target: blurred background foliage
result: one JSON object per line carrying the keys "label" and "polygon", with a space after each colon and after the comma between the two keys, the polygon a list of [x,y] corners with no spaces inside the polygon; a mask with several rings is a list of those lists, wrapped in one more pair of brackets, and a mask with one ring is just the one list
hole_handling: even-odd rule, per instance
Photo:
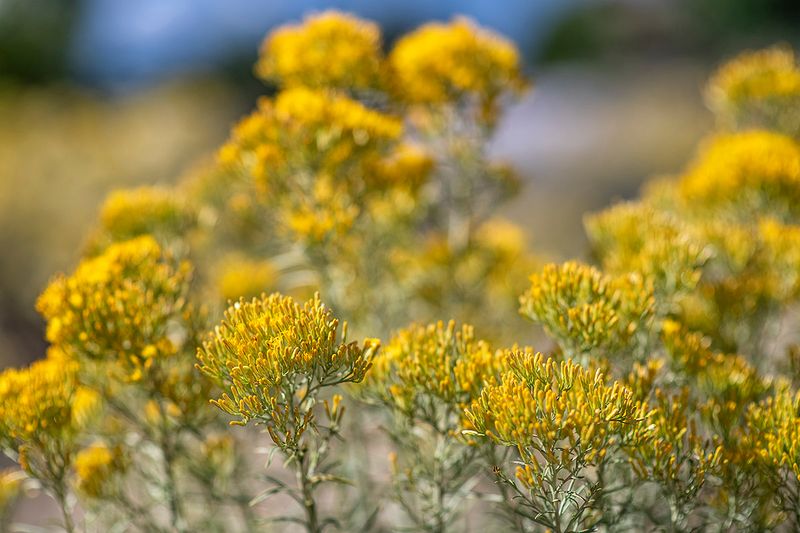
{"label": "blurred background foliage", "polygon": [[0,0],[0,247],[0,365],[17,364],[43,355],[41,323],[33,308],[34,299],[53,273],[72,267],[85,243],[85,231],[109,189],[140,184],[171,183],[209,154],[225,138],[231,124],[247,111],[262,87],[251,75],[259,41],[270,29],[316,9],[339,8],[379,22],[388,40],[428,20],[463,14],[514,39],[524,52],[535,83],[534,91],[508,113],[493,142],[495,154],[511,162],[525,181],[524,193],[509,207],[509,216],[527,229],[527,238],[537,252],[554,258],[586,254],[581,214],[608,204],[612,199],[633,197],[644,178],[680,168],[711,121],[697,90],[713,66],[738,51],[785,41],[796,46],[800,37],[800,3],[790,0],[523,0],[454,2],[392,1],[373,3],[360,1],[178,0]]}

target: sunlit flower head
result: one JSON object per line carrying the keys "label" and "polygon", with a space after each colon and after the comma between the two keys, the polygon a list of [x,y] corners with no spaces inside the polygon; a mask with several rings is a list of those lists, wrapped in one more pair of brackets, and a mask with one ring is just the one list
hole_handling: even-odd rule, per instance
{"label": "sunlit flower head", "polygon": [[396,90],[400,98],[413,103],[438,104],[474,98],[486,114],[492,113],[499,97],[505,93],[521,90],[525,85],[518,52],[512,43],[487,30],[480,28],[467,19],[457,18],[448,24],[430,23],[403,37],[397,42],[389,57],[390,64],[395,78]]}
{"label": "sunlit flower head", "polygon": [[747,219],[759,214],[772,216],[782,220],[797,220],[800,215],[800,145],[790,137],[766,131],[755,130],[736,134],[724,134],[714,137],[708,141],[680,181],[680,192],[687,203],[702,205],[704,209],[717,209],[729,216]]}
{"label": "sunlit flower head", "polygon": [[706,92],[708,103],[722,121],[728,126],[739,129],[757,127],[775,129],[791,135],[800,134],[800,69],[795,54],[789,46],[776,46],[771,48],[743,53],[722,66],[710,80]]}
{"label": "sunlit flower head", "polygon": [[150,367],[159,354],[165,356],[175,352],[175,339],[170,336],[170,331],[188,310],[187,299],[191,270],[189,264],[176,261],[149,235],[109,246],[100,256],[82,261],[71,276],[57,276],[37,300],[37,309],[47,321],[47,339],[66,353],[99,361],[118,361],[133,381],[141,379],[143,371]]}
{"label": "sunlit flower head", "polygon": [[306,17],[302,24],[281,26],[268,35],[262,47],[260,57],[255,72],[263,79],[277,82],[284,87],[296,87],[350,89],[370,89],[378,87],[381,82],[381,66],[382,58],[380,30],[376,24],[337,11],[328,11]]}
{"label": "sunlit flower head", "polygon": [[197,354],[200,370],[218,382],[223,389],[221,396],[211,401],[225,412],[239,418],[239,423],[244,424],[251,420],[270,425],[276,417],[294,415],[278,412],[279,405],[292,399],[284,397],[290,391],[339,383],[361,381],[369,368],[378,345],[375,340],[366,340],[363,345],[346,340],[347,327],[345,323],[340,330],[339,322],[317,296],[303,304],[298,303],[292,298],[275,293],[248,301],[242,300],[232,305],[225,314],[225,318],[208,337]]}

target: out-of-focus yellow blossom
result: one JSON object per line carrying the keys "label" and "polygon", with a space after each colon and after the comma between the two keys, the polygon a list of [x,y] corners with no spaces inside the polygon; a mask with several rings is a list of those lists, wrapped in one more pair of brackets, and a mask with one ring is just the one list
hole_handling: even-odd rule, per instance
{"label": "out-of-focus yellow blossom", "polygon": [[[541,263],[527,249],[525,236],[519,227],[504,219],[494,218],[487,221],[474,230],[470,240],[463,248],[451,243],[446,235],[437,232],[429,235],[418,249],[397,250],[392,258],[402,283],[413,289],[418,299],[427,304],[429,311],[422,309],[416,312],[434,318],[439,315],[454,316],[462,320],[471,320],[478,324],[482,334],[491,335],[491,341],[515,340],[512,336],[523,322],[516,311],[518,304],[518,296],[526,287],[525,278],[529,272],[539,267]],[[487,316],[485,309],[490,305],[495,311]]]}
{"label": "out-of-focus yellow blossom", "polygon": [[123,473],[125,466],[122,455],[122,450],[118,447],[110,448],[102,443],[96,443],[78,452],[74,461],[74,467],[76,478],[76,487],[80,493],[90,498],[101,498],[110,494],[113,489],[112,484],[116,475]]}
{"label": "out-of-focus yellow blossom", "polygon": [[236,456],[236,440],[229,434],[215,433],[208,436],[202,444],[202,452],[206,459],[208,464],[214,467],[214,471],[221,473],[224,475],[229,475],[235,470]]}
{"label": "out-of-focus yellow blossom", "polygon": [[381,64],[382,58],[380,30],[376,24],[345,14],[334,11],[327,11],[306,17],[301,25],[289,25],[281,26],[268,35],[264,42],[256,69],[257,75],[266,80],[273,80],[285,87],[296,87],[350,89],[372,89],[381,86]]}
{"label": "out-of-focus yellow blossom", "polygon": [[346,340],[347,329],[346,322],[339,333],[339,322],[317,296],[301,305],[291,298],[276,293],[246,302],[242,299],[227,310],[224,319],[209,336],[198,351],[199,369],[217,382],[225,392],[211,402],[227,413],[238,418],[234,423],[243,425],[252,420],[265,425],[276,443],[296,444],[310,421],[310,406],[303,404],[321,388],[341,383],[361,381],[369,368],[378,346],[377,340],[369,339],[362,345]]}
{"label": "out-of-focus yellow blossom", "polygon": [[772,48],[743,53],[721,67],[712,78],[710,84],[711,96],[721,97],[736,103],[752,99],[760,99],[796,95],[800,95],[800,73],[794,52],[789,47],[777,46]]}
{"label": "out-of-focus yellow blossom", "polygon": [[376,358],[363,386],[369,393],[400,412],[435,425],[448,413],[459,415],[448,423],[450,432],[455,430],[461,408],[467,406],[480,392],[483,386],[498,376],[502,365],[502,354],[491,349],[488,343],[475,337],[473,326],[463,325],[459,328],[453,320],[446,324],[440,322],[425,326],[415,325],[398,332]]}
{"label": "out-of-focus yellow blossom", "polygon": [[540,324],[557,341],[568,357],[585,357],[589,355],[619,356],[624,353],[631,353],[637,346],[627,346],[638,330],[645,334],[649,322],[652,318],[655,302],[651,287],[636,273],[613,278],[592,267],[575,262],[568,262],[560,265],[552,264],[546,265],[540,273],[531,276],[531,288],[520,297],[520,313]]}
{"label": "out-of-focus yellow blossom", "polygon": [[267,191],[273,192],[291,184],[274,182],[287,168],[306,168],[310,171],[332,171],[349,162],[360,162],[357,156],[369,153],[387,142],[398,138],[402,131],[402,124],[399,119],[368,108],[355,100],[323,90],[313,90],[301,87],[283,91],[273,100],[262,98],[259,102],[258,110],[234,127],[231,140],[221,149],[219,157],[222,163],[237,162],[252,163],[256,178]]}
{"label": "out-of-focus yellow blossom", "polygon": [[47,339],[69,355],[75,355],[97,361],[117,361],[129,380],[138,381],[160,356],[168,356],[176,351],[169,330],[189,312],[186,300],[191,272],[190,265],[176,261],[149,235],[107,247],[102,255],[82,261],[71,276],[59,276],[50,284],[37,301],[37,308],[47,321]]}
{"label": "out-of-focus yellow blossom", "polygon": [[765,127],[793,135],[800,134],[800,71],[795,54],[789,46],[776,46],[771,48],[743,53],[721,67],[710,80],[706,92],[707,99],[711,107],[725,125],[740,129],[751,127]]}
{"label": "out-of-focus yellow blossom", "polygon": [[519,54],[514,45],[500,36],[477,26],[466,18],[457,18],[447,24],[435,23],[427,24],[398,40],[389,57],[398,97],[412,103],[435,104],[456,102],[473,99],[480,107],[485,118],[493,117],[498,98],[509,91],[519,91],[526,86],[521,70]]}
{"label": "out-of-focus yellow blossom", "polygon": [[516,301],[518,296],[525,286],[524,281],[528,273],[542,265],[528,250],[525,233],[520,227],[505,219],[499,218],[493,218],[486,221],[475,230],[474,243],[471,249],[475,256],[481,258],[477,263],[484,261],[487,266],[482,276],[489,292],[489,299],[502,301]]}
{"label": "out-of-focus yellow blossom", "polygon": [[800,226],[783,224],[771,218],[760,220],[758,228],[758,233],[761,243],[761,255],[762,271],[766,279],[766,291],[775,301],[786,302],[795,299],[800,295]]}
{"label": "out-of-focus yellow blossom", "polygon": [[680,191],[685,201],[691,206],[699,206],[710,212],[717,210],[730,217],[747,220],[755,215],[768,215],[783,221],[800,221],[800,146],[794,139],[772,132],[755,130],[734,134],[718,135],[707,142],[704,148],[680,181]]}
{"label": "out-of-focus yellow blossom", "polygon": [[375,174],[374,179],[383,181],[387,187],[396,187],[412,191],[416,191],[425,184],[434,166],[434,159],[420,147],[409,143],[403,143],[396,146],[387,156],[376,161],[372,170]]}
{"label": "out-of-focus yellow blossom", "polygon": [[241,298],[251,298],[273,289],[278,278],[278,271],[271,261],[263,260],[256,260],[243,257],[233,256],[223,260],[220,266],[217,281],[220,295],[226,300],[235,300]]}
{"label": "out-of-focus yellow blossom", "polygon": [[334,236],[340,238],[350,229],[360,212],[360,207],[342,190],[336,190],[333,177],[329,175],[319,176],[307,201],[298,201],[285,216],[285,224],[301,241],[324,242],[327,236]]}
{"label": "out-of-focus yellow blossom", "polygon": [[636,272],[652,281],[657,292],[662,296],[670,296],[676,292],[690,291],[696,287],[709,254],[708,248],[691,230],[689,226],[670,213],[656,209],[644,203],[622,203],[586,219],[586,229],[595,251],[599,256],[605,270],[613,274]]}
{"label": "out-of-focus yellow blossom", "polygon": [[779,222],[771,217],[759,219],[753,218],[739,222],[727,221],[723,218],[703,218],[698,218],[691,222],[691,230],[710,249],[710,258],[703,268],[703,276],[695,291],[680,295],[678,301],[681,319],[690,329],[700,331],[713,339],[717,348],[757,358],[759,331],[766,317],[792,301],[798,294],[797,268],[800,263],[800,236],[795,225]]}
{"label": "out-of-focus yellow blossom", "polygon": [[78,364],[56,356],[38,361],[26,368],[5,370],[0,376],[0,439],[5,447],[15,450],[19,455],[18,462],[27,472],[49,484],[62,484],[76,449],[79,437],[99,408],[100,402],[98,395],[78,384]]}
{"label": "out-of-focus yellow blossom", "polygon": [[[631,390],[636,400],[646,401],[654,390],[657,381],[663,372],[665,361],[659,358],[653,358],[644,363],[634,362],[632,369],[624,379],[623,384]],[[606,372],[606,368],[600,370]]]}
{"label": "out-of-focus yellow blossom", "polygon": [[93,246],[101,248],[111,243],[123,241],[149,234],[161,239],[183,237],[195,221],[195,214],[191,206],[174,190],[164,187],[152,186],[112,192],[108,197],[100,210],[100,225],[93,240]]}
{"label": "out-of-focus yellow blossom", "polygon": [[525,247],[525,232],[518,226],[505,219],[495,218],[487,221],[477,229],[475,239],[481,243],[481,247],[492,250],[496,253],[498,257],[511,258],[516,258],[521,254]]}
{"label": "out-of-focus yellow blossom", "polygon": [[402,123],[399,119],[370,109],[351,99],[325,91],[296,88],[281,92],[274,100],[262,99],[256,112],[236,126],[229,142],[219,153],[220,162],[228,167],[244,169],[252,175],[259,187],[267,204],[280,210],[277,220],[303,239],[320,240],[330,232],[343,232],[349,228],[360,211],[364,196],[377,189],[382,191],[388,183],[372,170],[402,133]]}

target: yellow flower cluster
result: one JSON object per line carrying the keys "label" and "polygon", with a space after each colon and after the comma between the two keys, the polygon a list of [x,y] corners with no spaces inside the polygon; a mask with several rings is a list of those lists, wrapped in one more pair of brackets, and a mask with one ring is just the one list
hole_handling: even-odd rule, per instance
{"label": "yellow flower cluster", "polygon": [[[402,284],[412,288],[418,299],[429,307],[433,316],[445,315],[480,324],[482,334],[491,335],[491,341],[513,341],[519,325],[523,323],[517,312],[519,295],[526,287],[525,279],[530,272],[540,267],[541,263],[527,249],[524,232],[516,225],[504,219],[492,218],[475,228],[470,242],[464,247],[452,242],[447,235],[437,232],[429,234],[420,247],[399,250],[392,257]],[[495,312],[488,315],[484,310],[491,305]]]}
{"label": "yellow flower cluster", "polygon": [[235,256],[229,257],[222,261],[217,278],[217,285],[221,296],[226,300],[234,300],[242,297],[250,299],[274,288],[278,275],[277,269],[270,261],[258,260]]}
{"label": "yellow flower cluster", "polygon": [[783,302],[791,301],[800,296],[800,225],[791,225],[783,224],[771,218],[761,219],[758,228],[758,240],[761,246],[760,253],[760,267],[766,278],[764,292],[776,301]]}
{"label": "yellow flower cluster", "polygon": [[661,296],[692,290],[696,287],[710,252],[701,239],[694,235],[691,227],[681,221],[674,215],[641,202],[626,202],[586,218],[587,233],[601,261],[605,271],[617,275],[632,272],[637,272],[652,282],[657,293]]}
{"label": "yellow flower cluster", "polygon": [[[708,89],[711,103],[734,130],[711,137],[681,177],[648,187],[641,201],[612,208],[587,220],[590,237],[603,264],[613,274],[634,270],[653,280],[661,306],[653,328],[660,336],[651,346],[653,354],[664,358],[663,370],[636,369],[628,379],[655,408],[652,418],[654,438],[627,450],[634,470],[643,483],[655,481],[669,504],[669,522],[673,530],[684,530],[710,512],[735,528],[763,530],[787,521],[796,527],[799,519],[795,511],[798,491],[797,415],[800,398],[775,371],[786,348],[780,329],[797,321],[790,309],[797,303],[800,266],[800,179],[800,144],[791,136],[800,132],[798,114],[800,71],[791,52],[779,48],[745,55],[720,70]],[[683,283],[659,281],[659,276],[671,277]],[[712,487],[706,481],[711,474],[716,479]]]}
{"label": "yellow flower cluster", "polygon": [[526,85],[520,69],[520,60],[517,50],[510,42],[495,34],[477,27],[468,19],[458,18],[448,24],[434,23],[428,24],[401,38],[396,44],[389,57],[397,93],[400,98],[413,103],[433,104],[450,103],[473,99],[479,104],[487,117],[492,116],[499,97],[510,90],[522,90]]}
{"label": "yellow flower cluster", "polygon": [[425,183],[434,165],[434,159],[420,147],[410,143],[401,143],[384,157],[376,161],[372,169],[373,179],[382,183],[387,188],[394,187],[411,191],[416,191]]}
{"label": "yellow flower cluster", "polygon": [[777,310],[797,296],[797,269],[800,265],[800,257],[796,250],[798,234],[796,225],[781,223],[772,218],[758,218],[754,216],[739,223],[709,217],[710,213],[699,212],[692,228],[706,242],[712,253],[710,261],[706,264],[698,290],[681,298],[681,318],[688,326],[716,339],[722,349],[754,356],[758,348],[752,344],[758,335],[758,324],[767,314]]}
{"label": "yellow flower cluster", "polygon": [[741,133],[719,135],[711,139],[680,181],[679,187],[684,200],[693,205],[699,204],[706,210],[720,209],[722,214],[746,219],[760,213],[768,214],[783,221],[800,220],[800,145],[791,138],[772,132],[755,130]]}
{"label": "yellow flower cluster", "polygon": [[331,232],[341,232],[349,228],[360,211],[361,198],[375,188],[382,189],[382,177],[379,173],[374,180],[371,169],[402,132],[402,123],[399,119],[371,109],[347,97],[320,90],[299,87],[281,92],[274,100],[262,99],[256,112],[236,126],[230,141],[219,151],[222,164],[238,166],[251,173],[264,194],[265,202],[279,210],[278,221],[287,225],[302,240],[321,240]]}
{"label": "yellow flower cluster", "polygon": [[753,444],[757,453],[763,461],[775,468],[787,468],[800,480],[800,414],[800,393],[785,389],[780,391],[775,395],[756,405],[752,405],[747,414],[747,422],[753,438]]}
{"label": "yellow flower cluster", "polygon": [[149,235],[109,246],[100,256],[82,261],[71,276],[59,276],[48,286],[37,302],[37,308],[47,321],[47,339],[68,354],[100,361],[116,361],[131,381],[138,381],[160,356],[169,356],[177,350],[170,335],[170,328],[188,312],[186,300],[191,272],[188,264],[177,262]]}
{"label": "yellow flower cluster", "polygon": [[296,443],[311,420],[305,399],[313,399],[320,388],[341,383],[362,381],[378,347],[377,340],[367,339],[361,347],[357,342],[346,342],[347,327],[345,322],[339,334],[339,322],[317,296],[300,305],[291,298],[276,293],[247,302],[240,300],[226,311],[225,318],[209,336],[198,351],[199,369],[216,381],[225,391],[211,402],[227,413],[240,419],[232,423],[243,425],[252,420],[265,424],[276,442]]}
{"label": "yellow flower cluster", "polygon": [[102,247],[110,243],[123,241],[144,235],[150,234],[160,238],[173,238],[182,236],[192,225],[195,219],[195,215],[190,205],[173,190],[158,186],[134,188],[133,189],[116,191],[109,195],[101,209],[100,216],[100,226],[94,239],[96,247]]}
{"label": "yellow flower cluster", "polygon": [[800,102],[800,67],[793,51],[789,47],[778,46],[767,49],[744,53],[720,68],[710,81],[706,92],[709,105],[727,125],[739,128],[746,127],[766,127],[791,134],[800,134],[800,113],[796,110]]}
{"label": "yellow flower cluster", "polygon": [[785,96],[800,95],[800,71],[793,51],[788,47],[780,46],[757,51],[742,53],[734,60],[721,67],[710,81],[710,86],[715,96],[737,103],[745,100],[756,99],[779,98]]}
{"label": "yellow flower cluster", "polygon": [[96,443],[82,450],[75,455],[74,466],[76,478],[76,487],[80,493],[91,498],[101,498],[109,495],[112,490],[112,483],[116,475],[123,473],[125,465],[122,456],[122,450],[118,447],[110,448],[102,443]]}
{"label": "yellow flower cluster", "polygon": [[[522,245],[516,259],[508,248],[501,250],[481,245],[488,231],[477,232],[486,211],[511,192],[514,180],[506,167],[489,164],[482,148],[489,133],[485,123],[474,116],[475,104],[496,108],[500,96],[524,85],[517,52],[510,43],[462,19],[441,27],[450,48],[442,53],[448,58],[437,82],[448,84],[448,99],[409,107],[404,80],[381,52],[380,33],[375,25],[345,14],[328,12],[308,17],[300,24],[279,28],[265,40],[257,68],[260,75],[278,83],[276,96],[261,99],[258,109],[234,128],[228,142],[218,151],[218,172],[235,184],[235,193],[225,190],[230,202],[213,202],[214,227],[226,232],[231,221],[243,223],[233,236],[286,255],[293,264],[282,272],[294,272],[294,266],[310,268],[312,276],[304,277],[324,292],[333,306],[356,322],[379,322],[387,330],[416,319],[425,321],[450,316],[463,320],[474,315],[460,312],[461,297],[440,298],[435,293],[439,277],[449,279],[449,266],[459,266],[468,307],[481,310],[487,302],[480,298],[488,282],[504,299],[503,311],[495,314],[498,324],[515,315],[513,300],[523,287],[509,286],[510,265],[526,270],[517,259],[529,259]],[[458,241],[430,246],[443,262],[427,272],[422,264],[431,258],[408,252],[423,232],[441,236],[452,233],[447,226],[458,217]],[[416,46],[412,35],[397,49],[398,57],[408,57]],[[410,313],[411,306],[396,303],[412,293],[422,313]],[[388,310],[381,316],[368,316],[373,305]],[[405,62],[428,61],[428,50]],[[450,187],[461,190],[458,200],[451,198]],[[418,45],[430,47],[430,39],[421,36]],[[414,117],[419,114],[428,118],[428,127]],[[296,277],[281,286],[291,289]]]}
{"label": "yellow flower cluster", "polygon": [[603,461],[610,450],[623,445],[637,444],[647,439],[651,430],[647,405],[635,399],[631,391],[618,383],[608,384],[599,371],[593,373],[570,361],[558,361],[527,350],[508,353],[508,371],[504,374],[500,383],[487,385],[479,397],[466,412],[476,431],[503,445],[517,447],[524,465],[518,469],[518,478],[528,488],[542,487],[548,465],[569,465],[577,461],[585,465],[592,465]]}
{"label": "yellow flower cluster", "polygon": [[96,393],[78,384],[78,365],[57,352],[53,352],[48,358],[34,363],[30,367],[21,369],[7,369],[0,376],[0,443],[18,453],[20,465],[31,474],[50,483],[60,482],[70,464],[80,432],[90,421],[99,408],[100,400]]}
{"label": "yellow flower cluster", "polygon": [[380,86],[382,74],[382,58],[380,29],[375,24],[352,16],[334,11],[328,11],[306,17],[302,25],[287,25],[274,30],[264,42],[255,72],[264,80],[273,80],[285,87],[295,87],[351,89],[372,89]]}
{"label": "yellow flower cluster", "polygon": [[230,141],[221,149],[220,156],[223,163],[253,161],[255,178],[270,192],[290,185],[275,182],[275,178],[292,165],[306,165],[310,171],[332,171],[352,160],[358,160],[357,156],[375,149],[388,141],[396,139],[402,132],[402,124],[399,119],[370,109],[355,100],[326,91],[300,87],[280,92],[275,100],[261,99],[258,110],[235,127]]}
{"label": "yellow flower cluster", "polygon": [[[424,326],[418,325],[399,331],[375,359],[372,370],[368,373],[364,385],[370,392],[392,408],[435,425],[442,419],[442,411],[460,416],[459,410],[469,404],[480,392],[484,384],[498,376],[502,367],[502,354],[491,349],[488,343],[475,337],[474,328],[468,324],[458,327],[453,320],[446,324],[440,322]],[[450,420],[445,423],[452,427],[454,421]]]}
{"label": "yellow flower cluster", "polygon": [[652,412],[650,420],[653,431],[652,438],[644,440],[636,446],[626,447],[634,472],[643,480],[653,480],[670,487],[665,494],[675,515],[670,519],[679,527],[685,527],[682,521],[692,508],[699,504],[697,497],[709,474],[715,473],[723,458],[723,448],[703,438],[694,419],[693,405],[689,398],[687,388],[673,395],[668,395],[656,390],[656,409]]}
{"label": "yellow flower cluster", "polygon": [[575,262],[568,262],[560,265],[552,264],[546,265],[540,273],[531,276],[531,287],[520,299],[520,313],[540,324],[557,341],[568,357],[585,357],[590,354],[595,356],[628,354],[635,347],[627,345],[637,332],[645,329],[653,314],[655,302],[651,288],[638,275],[630,274],[617,277],[609,276],[592,267]]}
{"label": "yellow flower cluster", "polygon": [[711,338],[719,349],[755,357],[760,348],[758,339],[766,317],[797,297],[800,257],[797,224],[800,219],[800,145],[792,138],[773,132],[756,130],[716,136],[709,141],[683,175],[673,181],[663,181],[648,189],[642,201],[614,207],[587,220],[588,231],[596,252],[610,273],[638,272],[653,283],[659,302],[659,313],[676,316],[692,330],[700,331]]}

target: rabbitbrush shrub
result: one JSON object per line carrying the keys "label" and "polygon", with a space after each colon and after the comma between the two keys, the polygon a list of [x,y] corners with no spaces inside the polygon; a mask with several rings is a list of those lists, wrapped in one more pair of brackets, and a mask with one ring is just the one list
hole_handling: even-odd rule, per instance
{"label": "rabbitbrush shrub", "polygon": [[[214,531],[519,531],[787,531],[800,529],[800,340],[797,315],[800,284],[800,69],[790,49],[749,52],[718,70],[706,93],[720,124],[681,174],[649,183],[637,200],[621,203],[585,219],[595,263],[542,264],[526,250],[523,231],[498,215],[518,186],[512,170],[489,157],[487,145],[505,105],[527,89],[518,53],[509,42],[463,19],[427,25],[401,38],[385,55],[377,25],[331,11],[276,30],[265,40],[255,72],[277,90],[236,125],[213,163],[172,188],[149,187],[115,192],[108,198],[87,240],[84,257],[71,274],[56,276],[37,301],[51,345],[45,360],[0,374],[0,445],[20,470],[0,473],[0,524],[10,527],[12,505],[26,487],[36,483],[59,503],[65,530],[175,532]],[[538,350],[519,344],[536,326],[548,335]]]}

